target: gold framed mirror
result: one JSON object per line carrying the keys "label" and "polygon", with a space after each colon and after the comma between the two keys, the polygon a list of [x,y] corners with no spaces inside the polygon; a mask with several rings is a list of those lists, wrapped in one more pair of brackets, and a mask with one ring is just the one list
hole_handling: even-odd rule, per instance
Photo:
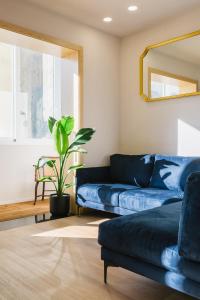
{"label": "gold framed mirror", "polygon": [[200,30],[194,32],[167,40],[163,42],[146,47],[140,58],[140,95],[148,102],[186,97],[196,95],[200,95]]}

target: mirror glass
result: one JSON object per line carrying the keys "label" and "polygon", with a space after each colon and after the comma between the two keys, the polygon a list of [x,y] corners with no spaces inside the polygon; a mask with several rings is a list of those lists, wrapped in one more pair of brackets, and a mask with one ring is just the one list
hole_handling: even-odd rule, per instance
{"label": "mirror glass", "polygon": [[174,98],[198,93],[200,90],[200,36],[196,35],[186,39],[186,38],[153,48],[150,47],[150,49],[143,60],[143,94],[147,95],[148,100],[154,100],[169,98]]}

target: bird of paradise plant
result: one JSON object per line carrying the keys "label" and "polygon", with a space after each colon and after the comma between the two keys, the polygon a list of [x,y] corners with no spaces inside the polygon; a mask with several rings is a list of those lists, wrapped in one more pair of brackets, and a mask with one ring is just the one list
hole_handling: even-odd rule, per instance
{"label": "bird of paradise plant", "polygon": [[[60,199],[64,197],[66,189],[70,188],[74,184],[67,181],[70,173],[78,169],[83,167],[83,164],[77,164],[66,167],[66,163],[71,155],[74,153],[86,153],[86,150],[82,148],[82,145],[86,144],[92,137],[95,132],[95,130],[91,128],[83,128],[78,131],[73,139],[70,139],[71,134],[72,135],[74,127],[74,118],[71,116],[63,116],[58,120],[49,116],[48,123],[49,130],[54,141],[55,146],[58,154],[59,159],[59,163],[57,166],[56,160],[52,159],[44,162],[43,167],[45,164],[53,170],[54,176],[44,176],[40,178],[40,182],[46,181],[51,182],[54,184],[56,195],[56,199]],[[40,159],[37,164],[39,169],[40,163]]]}

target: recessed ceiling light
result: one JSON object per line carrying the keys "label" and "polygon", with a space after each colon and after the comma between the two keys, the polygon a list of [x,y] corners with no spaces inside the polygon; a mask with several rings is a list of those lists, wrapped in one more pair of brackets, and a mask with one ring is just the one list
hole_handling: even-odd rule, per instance
{"label": "recessed ceiling light", "polygon": [[103,17],[103,22],[108,23],[112,22],[112,18],[110,17],[105,17],[104,19]]}
{"label": "recessed ceiling light", "polygon": [[138,10],[138,6],[136,5],[132,5],[128,7],[128,11],[133,12],[137,10]]}

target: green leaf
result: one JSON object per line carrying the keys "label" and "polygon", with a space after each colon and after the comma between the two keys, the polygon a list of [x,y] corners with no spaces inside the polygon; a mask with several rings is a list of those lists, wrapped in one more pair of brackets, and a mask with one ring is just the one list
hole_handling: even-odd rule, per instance
{"label": "green leaf", "polygon": [[63,116],[61,119],[61,123],[67,135],[70,135],[74,127],[74,118],[72,116],[68,116],[68,117]]}
{"label": "green leaf", "polygon": [[42,182],[49,181],[53,181],[52,177],[48,176],[44,176],[38,179],[40,180],[37,181]]}
{"label": "green leaf", "polygon": [[49,117],[48,121],[48,125],[50,133],[52,134],[54,125],[56,123],[56,119],[52,117]]}
{"label": "green leaf", "polygon": [[64,185],[65,189],[69,188],[75,185],[74,183],[69,183],[71,184],[66,184]]}
{"label": "green leaf", "polygon": [[40,157],[37,162],[35,166],[37,169],[41,168],[45,166],[48,160],[46,158],[42,157]]}
{"label": "green leaf", "polygon": [[84,165],[82,164],[77,164],[79,165],[74,165],[69,167],[68,170],[68,172],[76,170],[84,167]]}
{"label": "green leaf", "polygon": [[87,153],[87,150],[83,149],[84,148],[79,148],[77,151],[77,152],[85,154]]}
{"label": "green leaf", "polygon": [[51,168],[53,168],[56,162],[56,160],[49,160],[45,163]]}
{"label": "green leaf", "polygon": [[42,158],[39,158],[36,164],[37,165],[33,165],[37,168],[35,169],[39,169],[41,166],[41,162]]}
{"label": "green leaf", "polygon": [[72,152],[79,153],[83,153],[84,154],[88,152],[84,149],[82,148],[80,148],[77,146],[76,146],[69,150],[69,153],[74,153]]}
{"label": "green leaf", "polygon": [[63,126],[62,125],[61,120],[55,122],[53,129],[53,135],[57,151],[59,154],[60,155],[64,155],[66,152],[68,148],[69,144],[68,136],[67,136]]}
{"label": "green leaf", "polygon": [[91,140],[92,137],[95,132],[95,130],[91,128],[83,128],[79,130],[75,137],[75,138],[74,142],[70,145],[70,148],[74,148],[72,147],[77,146],[84,144],[85,144],[90,140]]}

